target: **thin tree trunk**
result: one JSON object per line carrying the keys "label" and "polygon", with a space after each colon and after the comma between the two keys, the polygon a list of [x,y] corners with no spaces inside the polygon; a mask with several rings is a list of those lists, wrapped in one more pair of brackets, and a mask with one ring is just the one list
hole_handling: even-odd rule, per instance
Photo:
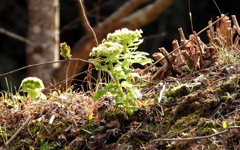
{"label": "thin tree trunk", "polygon": [[[39,46],[35,48],[30,45],[26,45],[27,61],[27,65],[33,64],[59,60],[59,0],[28,0],[29,18],[29,24],[27,38]],[[51,76],[54,69],[59,64],[53,64],[51,65],[45,65],[34,67],[28,69],[28,76],[34,76],[38,77],[42,79],[45,85],[49,85],[51,81],[52,76]]]}

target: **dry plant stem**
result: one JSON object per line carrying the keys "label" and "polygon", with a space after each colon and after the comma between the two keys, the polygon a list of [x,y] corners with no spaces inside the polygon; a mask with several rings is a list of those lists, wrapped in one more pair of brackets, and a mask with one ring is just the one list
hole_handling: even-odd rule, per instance
{"label": "dry plant stem", "polygon": [[[164,90],[165,92],[166,87],[165,83],[162,87],[162,88],[159,94],[158,103],[161,103],[162,98],[163,94]],[[163,112],[162,112],[163,114],[165,113]]]}
{"label": "dry plant stem", "polygon": [[[98,82],[96,90],[97,92],[100,87],[101,90],[102,86],[101,85],[102,81],[101,72],[103,71],[99,70],[98,71],[98,80],[97,84]],[[99,83],[100,83],[100,84],[99,85]]]}
{"label": "dry plant stem", "polygon": [[69,60],[68,65],[66,75],[66,91],[68,87],[68,75],[69,67],[71,62]]}
{"label": "dry plant stem", "polygon": [[93,34],[92,35],[94,38],[95,42],[96,46],[95,44],[96,48],[98,46],[98,42],[97,37],[92,27],[91,27],[87,18],[86,15],[83,4],[83,0],[79,0],[80,12],[81,15],[80,16],[83,22],[85,30],[89,31],[87,33]]}
{"label": "dry plant stem", "polygon": [[34,116],[30,116],[23,124],[17,131],[18,132],[14,132],[16,133],[5,143],[5,146],[9,146],[9,145],[17,136],[21,131],[30,121]]}
{"label": "dry plant stem", "polygon": [[2,74],[0,74],[0,77],[3,76],[11,74],[21,70],[26,69],[32,67],[43,65],[51,64],[56,63],[60,63],[70,61],[82,61],[88,63],[92,63],[92,62],[78,58],[68,58],[70,59],[56,61],[52,61],[43,63],[34,64],[23,67],[9,72]]}
{"label": "dry plant stem", "polygon": [[235,15],[230,16],[232,17],[233,23],[235,27],[235,28],[240,36],[240,28]]}
{"label": "dry plant stem", "polygon": [[[165,57],[163,58],[158,60],[147,68],[142,71],[144,71],[152,67],[158,63],[162,60],[166,58]],[[196,34],[197,36],[201,34],[203,32],[209,28],[211,27],[209,25],[203,29]],[[222,16],[212,23],[211,25],[213,25],[217,23],[227,15],[224,15]],[[180,46],[169,53],[170,54],[171,54],[183,47],[182,45]],[[191,41],[190,40],[185,43],[187,44]],[[181,29],[179,32],[181,33]],[[182,35],[184,35],[183,33]]]}
{"label": "dry plant stem", "polygon": [[36,44],[30,40],[29,40],[14,33],[8,31],[2,28],[0,28],[0,33],[4,34],[10,37],[18,40],[32,46],[32,47],[37,48],[38,48],[37,44]]}
{"label": "dry plant stem", "polygon": [[[155,53],[154,52],[153,57],[157,60],[164,58],[164,55],[161,53]],[[164,65],[166,62],[166,60],[164,59],[158,63],[162,64],[160,65]]]}
{"label": "dry plant stem", "polygon": [[196,140],[203,139],[207,139],[211,137],[215,136],[229,132],[230,132],[230,129],[239,129],[240,127],[240,126],[232,126],[228,127],[228,128],[229,129],[221,131],[217,133],[206,136],[202,136],[189,138],[178,138],[180,139],[172,138],[163,138],[161,139],[162,138],[154,140],[155,141],[183,141]]}
{"label": "dry plant stem", "polygon": [[[227,14],[223,14],[220,18],[213,22],[211,25],[213,25],[217,23],[225,17],[226,17]],[[209,25],[197,33],[197,37],[198,36],[203,32],[209,28],[210,26]]]}
{"label": "dry plant stem", "polygon": [[156,73],[155,72],[152,78],[154,79],[152,80],[154,80],[158,78],[162,73],[165,67],[166,68],[167,67],[167,63],[166,63],[159,69],[158,69]]}
{"label": "dry plant stem", "polygon": [[[171,61],[170,60],[169,56],[167,54],[165,57],[168,64],[168,70],[169,68],[172,73],[174,77],[176,74],[175,70]],[[171,57],[175,57],[174,59],[174,61],[176,57],[177,56],[173,56]]]}
{"label": "dry plant stem", "polygon": [[[184,34],[182,28],[179,28],[178,30],[180,35],[180,39],[184,41],[184,43],[186,43],[186,39]],[[178,48],[179,48],[179,47],[178,46]]]}
{"label": "dry plant stem", "polygon": [[41,124],[45,129],[51,138],[54,139],[51,133],[46,126],[42,123]]}

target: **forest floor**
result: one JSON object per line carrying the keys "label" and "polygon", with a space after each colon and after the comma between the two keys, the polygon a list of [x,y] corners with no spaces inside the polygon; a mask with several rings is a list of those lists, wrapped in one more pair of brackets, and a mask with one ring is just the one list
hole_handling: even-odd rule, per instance
{"label": "forest floor", "polygon": [[[211,29],[212,25],[209,25],[209,31],[210,43],[205,44],[204,53],[199,53],[201,50],[201,41],[194,36],[188,40],[181,36],[182,41],[179,47],[183,50],[187,50],[183,55],[187,62],[185,66],[175,63],[172,53],[165,53],[161,51],[165,57],[170,57],[170,61],[167,60],[161,67],[151,66],[155,69],[150,76],[156,79],[148,81],[148,86],[142,87],[143,98],[136,102],[141,107],[130,116],[123,111],[116,113],[117,108],[112,97],[105,96],[95,101],[92,100],[93,92],[76,91],[58,92],[57,90],[49,95],[47,99],[28,100],[21,102],[15,99],[6,96],[1,98],[0,105],[0,141],[1,149],[28,149],[33,150],[37,149],[44,150],[58,149],[75,150],[87,149],[96,150],[126,150],[133,149],[152,150],[165,149],[169,150],[176,149],[198,150],[203,149],[223,149],[236,150],[240,149],[240,50],[239,41],[228,44],[228,38],[237,38],[238,36],[227,36],[226,27],[221,27],[221,23],[225,23],[229,20],[225,18],[218,21],[219,25],[213,33],[211,41]],[[176,58],[181,57],[177,54]]]}

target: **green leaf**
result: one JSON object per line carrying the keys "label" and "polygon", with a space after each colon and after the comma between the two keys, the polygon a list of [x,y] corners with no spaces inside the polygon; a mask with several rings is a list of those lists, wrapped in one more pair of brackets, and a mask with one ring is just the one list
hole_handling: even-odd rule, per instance
{"label": "green leaf", "polygon": [[226,121],[223,121],[223,128],[226,129],[227,129],[228,126]]}
{"label": "green leaf", "polygon": [[92,124],[93,122],[93,114],[91,112],[88,118],[89,124]]}
{"label": "green leaf", "polygon": [[118,86],[114,85],[116,84],[110,83],[109,84],[105,86],[105,88],[100,90],[94,95],[93,95],[92,99],[95,100],[96,100],[105,95],[109,89],[115,88]]}
{"label": "green leaf", "polygon": [[62,43],[60,45],[60,52],[61,50],[60,54],[63,58],[67,59],[71,57],[73,55],[69,54],[71,53],[71,49],[70,48],[66,43],[66,42]]}
{"label": "green leaf", "polygon": [[92,99],[95,100],[96,100],[103,96],[107,93],[107,89],[103,89],[99,90],[95,95],[93,95]]}
{"label": "green leaf", "polygon": [[122,81],[121,84],[121,86],[127,88],[131,88],[133,85],[127,81]]}
{"label": "green leaf", "polygon": [[123,68],[123,70],[126,75],[134,71],[132,70],[134,69],[129,68]]}
{"label": "green leaf", "polygon": [[138,110],[139,108],[139,106],[130,106],[129,108],[134,111]]}
{"label": "green leaf", "polygon": [[100,61],[96,59],[89,59],[89,61],[91,61],[93,63],[97,70],[101,70],[109,73],[109,69],[107,68],[110,66],[105,65],[107,66],[102,66]]}
{"label": "green leaf", "polygon": [[110,83],[104,88],[108,90],[113,88],[117,88],[117,85],[113,84],[114,83]]}
{"label": "green leaf", "polygon": [[120,93],[115,89],[111,89],[111,90],[108,91],[113,95]]}
{"label": "green leaf", "polygon": [[117,95],[115,98],[115,102],[117,103],[121,103],[126,99],[126,95]]}
{"label": "green leaf", "polygon": [[134,77],[141,78],[141,76],[137,73],[130,73],[130,75],[129,73],[130,77]]}
{"label": "green leaf", "polygon": [[152,60],[150,59],[146,59],[139,61],[139,64],[144,65],[150,63],[152,63]]}

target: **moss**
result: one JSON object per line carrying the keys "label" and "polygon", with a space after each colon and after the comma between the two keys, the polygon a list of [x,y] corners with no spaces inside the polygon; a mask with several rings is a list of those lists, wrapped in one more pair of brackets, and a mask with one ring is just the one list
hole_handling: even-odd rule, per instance
{"label": "moss", "polygon": [[227,81],[227,83],[232,83],[237,85],[238,84],[239,86],[240,82],[240,76],[236,75],[233,75],[230,77],[229,78]]}
{"label": "moss", "polygon": [[213,108],[214,110],[216,106],[217,108],[218,101],[216,97],[209,92],[207,90],[206,92],[196,91],[183,98],[173,110],[173,114],[175,117],[175,119],[185,116],[192,113],[197,112],[199,115],[204,116],[208,115],[208,113],[210,113]]}
{"label": "moss", "polygon": [[183,129],[188,128],[188,127],[197,125],[199,118],[200,117],[198,113],[196,112],[193,113],[187,116],[183,117],[182,118],[177,120],[173,126],[171,128],[168,133],[168,134],[175,133],[182,130]]}
{"label": "moss", "polygon": [[169,144],[168,144],[167,148],[168,146],[167,150],[180,150],[187,149],[190,145],[192,142],[193,141],[182,141],[176,142],[178,141],[174,141],[172,142]]}
{"label": "moss", "polygon": [[164,96],[165,96],[169,99],[176,99],[186,95],[190,93],[190,89],[186,84],[182,84],[176,87],[172,86],[171,86],[167,89],[163,95]]}

